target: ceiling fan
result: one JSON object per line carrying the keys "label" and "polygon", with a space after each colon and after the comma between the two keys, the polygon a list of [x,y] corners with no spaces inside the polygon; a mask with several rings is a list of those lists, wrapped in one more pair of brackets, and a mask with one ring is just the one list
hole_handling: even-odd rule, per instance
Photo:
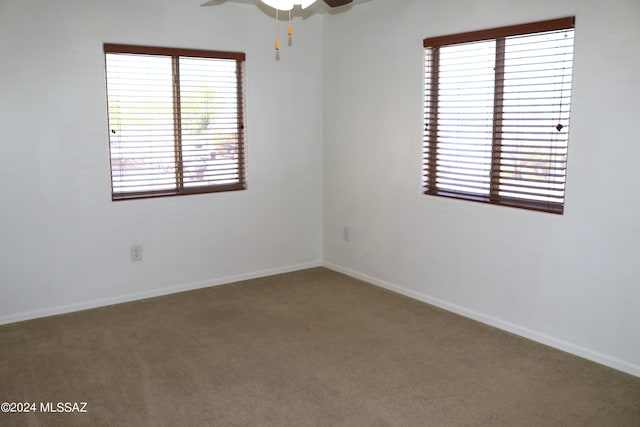
{"label": "ceiling fan", "polygon": [[[312,4],[317,0],[259,0],[265,4],[268,5],[277,10],[289,11],[296,5],[300,5],[304,9]],[[210,0],[201,6],[211,6],[227,2],[244,3],[248,4],[257,2],[255,0]],[[344,6],[353,2],[353,0],[323,0],[329,7],[334,8]]]}
{"label": "ceiling fan", "polygon": [[[316,2],[316,0],[210,0],[200,6],[213,6],[228,2],[250,4],[255,4],[260,2],[276,10],[275,11],[276,23],[279,21],[279,11],[289,12],[289,22],[287,30],[287,34],[290,38],[293,35],[291,23],[291,11],[296,6],[300,6],[303,10]],[[324,3],[331,8],[339,8],[351,4],[355,0],[323,0]],[[280,47],[280,43],[276,33],[275,50],[279,51]],[[360,0],[364,2],[369,0]]]}

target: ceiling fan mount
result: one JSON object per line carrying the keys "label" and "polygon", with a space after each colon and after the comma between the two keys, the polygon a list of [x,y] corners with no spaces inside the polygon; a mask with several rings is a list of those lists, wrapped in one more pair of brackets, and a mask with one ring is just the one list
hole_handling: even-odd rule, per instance
{"label": "ceiling fan mount", "polygon": [[[304,9],[317,1],[315,0],[259,0],[275,9],[287,11],[293,9],[294,6],[299,5]],[[353,2],[353,0],[323,0],[325,4],[332,8],[343,6],[349,4]]]}
{"label": "ceiling fan mount", "polygon": [[[209,6],[218,5],[226,2],[237,3],[245,3],[245,4],[261,2],[275,9],[282,10],[291,10],[295,5],[299,5],[304,9],[317,1],[315,0],[210,0],[201,5],[204,6]],[[329,8],[337,8],[348,5],[354,2],[354,0],[322,0]]]}

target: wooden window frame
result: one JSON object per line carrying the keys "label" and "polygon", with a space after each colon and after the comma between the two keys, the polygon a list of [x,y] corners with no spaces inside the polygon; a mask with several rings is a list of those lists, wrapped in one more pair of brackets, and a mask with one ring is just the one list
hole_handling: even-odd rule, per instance
{"label": "wooden window frame", "polygon": [[[504,78],[499,77],[500,69],[504,74],[504,43],[506,37],[530,35],[552,31],[575,29],[575,16],[557,19],[443,36],[423,39],[423,44],[427,58],[435,72],[431,74],[431,78],[425,85],[425,107],[424,139],[423,178],[423,189],[424,194],[520,208],[559,214],[564,213],[564,195],[560,204],[502,196],[498,195],[499,189],[501,152],[502,100],[501,92],[504,88]],[[489,195],[480,195],[439,189],[436,182],[437,174],[438,126],[438,95],[439,89],[440,47],[479,41],[496,40],[496,65],[494,73],[496,74],[492,142],[491,167],[489,179]]]}
{"label": "wooden window frame", "polygon": [[[106,59],[106,54],[131,54],[170,57],[172,61],[174,136],[174,142],[176,178],[176,188],[168,190],[155,190],[131,192],[116,192],[114,188],[112,159],[110,154],[112,196],[112,201],[152,198],[221,192],[237,191],[246,189],[246,150],[245,131],[246,119],[244,85],[245,65],[246,55],[241,52],[232,52],[160,47],[122,44],[104,43],[103,48]],[[221,184],[194,186],[185,186],[182,142],[179,57],[236,60],[237,114],[238,123],[237,130],[237,140],[238,182],[231,184]]]}

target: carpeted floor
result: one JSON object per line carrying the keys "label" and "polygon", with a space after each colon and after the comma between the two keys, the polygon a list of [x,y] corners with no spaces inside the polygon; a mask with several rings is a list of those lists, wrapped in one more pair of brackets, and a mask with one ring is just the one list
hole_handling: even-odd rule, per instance
{"label": "carpeted floor", "polygon": [[[36,402],[38,413],[0,414],[0,425],[39,426],[201,426],[640,426],[640,378],[633,377],[392,293],[325,269],[319,268],[0,327],[0,402]],[[87,402],[86,413],[40,413],[40,402]]]}

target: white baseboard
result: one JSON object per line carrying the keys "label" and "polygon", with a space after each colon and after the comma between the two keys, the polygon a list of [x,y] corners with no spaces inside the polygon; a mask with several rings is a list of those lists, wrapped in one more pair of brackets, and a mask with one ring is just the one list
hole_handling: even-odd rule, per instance
{"label": "white baseboard", "polygon": [[116,304],[171,294],[247,280],[322,266],[321,260],[311,262],[269,269],[253,272],[221,277],[205,281],[198,282],[167,287],[113,297],[92,300],[66,305],[14,314],[6,316],[0,316],[0,325],[73,312]]}
{"label": "white baseboard", "polygon": [[323,266],[327,268],[409,297],[460,315],[523,337],[549,346],[635,376],[640,378],[640,365],[633,364],[571,343],[536,331],[459,306],[397,285],[329,262],[324,262]]}

